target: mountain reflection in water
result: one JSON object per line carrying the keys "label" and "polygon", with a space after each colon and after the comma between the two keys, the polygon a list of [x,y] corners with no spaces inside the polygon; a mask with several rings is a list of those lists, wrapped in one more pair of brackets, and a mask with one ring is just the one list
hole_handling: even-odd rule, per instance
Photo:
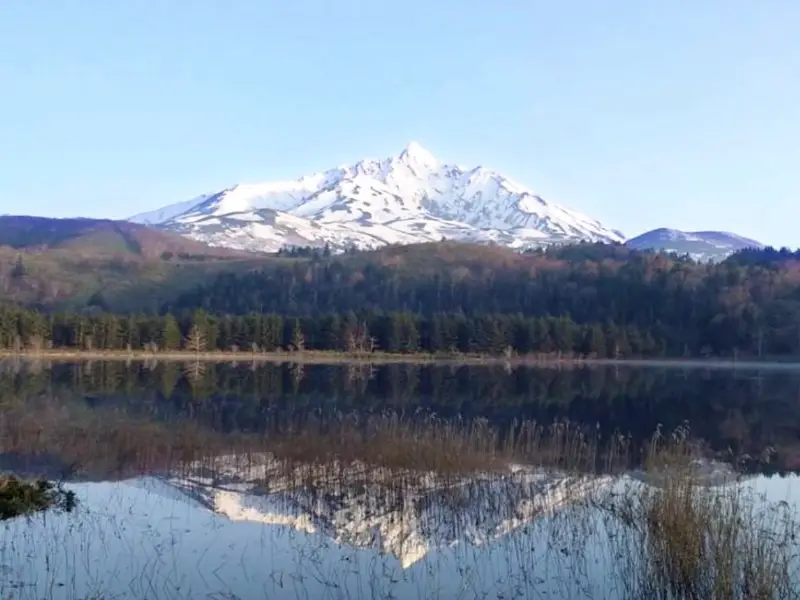
{"label": "mountain reflection in water", "polygon": [[[621,370],[490,369],[397,365],[358,371],[342,367],[274,365],[230,367],[209,365],[199,372],[182,365],[11,365],[0,363],[0,468],[24,476],[63,481],[79,500],[73,513],[46,512],[5,522],[0,541],[0,598],[524,598],[547,597],[638,598],[646,595],[654,549],[641,544],[630,498],[654,498],[641,490],[671,490],[678,468],[692,471],[692,497],[703,499],[702,486],[714,486],[722,498],[737,497],[776,532],[789,535],[782,523],[794,523],[796,478],[770,475],[792,470],[797,438],[791,406],[798,381],[786,373],[723,376],[717,372],[638,373]],[[710,508],[722,515],[731,506],[713,496]],[[662,597],[695,598],[701,586]],[[762,538],[741,538],[742,548],[761,548]],[[719,395],[697,396],[719,388]]]}
{"label": "mountain reflection in water", "polygon": [[[443,478],[434,473],[375,471],[368,474],[358,466],[319,465],[295,476],[283,474],[272,478],[269,471],[276,470],[267,456],[248,456],[248,467],[242,467],[240,457],[230,456],[215,457],[210,476],[208,463],[189,465],[186,473],[179,477],[147,479],[148,490],[173,496],[181,493],[209,510],[234,520],[286,526],[308,533],[320,533],[337,543],[358,547],[370,547],[395,556],[403,568],[409,567],[434,549],[448,547],[461,542],[477,546],[487,544],[524,526],[540,515],[550,515],[564,505],[581,500],[610,483],[610,477],[572,476],[513,466],[507,472]],[[300,486],[295,482],[299,479],[305,482]]]}
{"label": "mountain reflection in water", "polygon": [[[613,537],[625,532],[625,526],[600,507],[628,485],[646,485],[627,476],[581,476],[517,467],[505,473],[441,478],[434,474],[390,474],[392,482],[372,472],[368,481],[354,469],[317,467],[320,479],[303,472],[304,486],[294,487],[278,477],[265,486],[263,457],[248,457],[249,468],[242,468],[243,457],[219,456],[209,471],[209,463],[186,465],[180,473],[139,477],[122,481],[72,484],[80,503],[76,515],[53,514],[7,522],[3,550],[4,590],[19,598],[64,597],[165,598],[227,597],[248,598],[342,598],[537,597],[540,593],[564,597],[621,598],[615,577]],[[773,502],[788,492],[794,478],[756,479],[727,483],[765,492]]]}

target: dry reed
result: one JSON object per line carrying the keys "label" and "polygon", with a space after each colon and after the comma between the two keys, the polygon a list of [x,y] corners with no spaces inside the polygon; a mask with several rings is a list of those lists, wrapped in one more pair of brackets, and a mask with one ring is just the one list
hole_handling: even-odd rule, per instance
{"label": "dry reed", "polygon": [[610,543],[617,558],[614,564],[619,581],[624,583],[625,598],[652,598],[662,600],[778,600],[798,597],[797,580],[797,516],[788,504],[771,502],[745,486],[735,473],[727,473],[720,477],[708,470],[709,463],[703,460],[699,445],[688,437],[686,430],[679,430],[670,436],[655,435],[648,451],[644,471],[648,484],[635,480],[629,481],[601,505],[605,511]]}

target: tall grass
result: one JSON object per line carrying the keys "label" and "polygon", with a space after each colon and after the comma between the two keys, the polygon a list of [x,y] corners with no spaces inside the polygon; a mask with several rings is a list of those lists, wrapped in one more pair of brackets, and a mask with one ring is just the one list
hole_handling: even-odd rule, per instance
{"label": "tall grass", "polygon": [[709,485],[708,463],[700,462],[699,445],[688,437],[684,429],[666,437],[656,433],[648,450],[645,467],[646,479],[656,485],[647,485],[639,481],[629,481],[603,504],[616,573],[627,598],[652,598],[660,600],[776,600],[798,597],[798,525],[795,512],[787,502],[774,503],[743,485],[735,475]]}
{"label": "tall grass", "polygon": [[565,421],[548,424],[522,420],[500,430],[485,420],[442,419],[430,414],[405,415],[389,412],[382,414],[341,413],[322,418],[311,416],[272,428],[265,434],[244,432],[224,433],[189,419],[161,422],[142,416],[133,416],[112,408],[88,409],[49,395],[4,404],[0,413],[0,452],[25,457],[49,456],[57,460],[64,475],[79,474],[84,478],[120,478],[148,472],[168,471],[172,466],[223,454],[248,455],[266,453],[289,468],[300,464],[359,463],[366,467],[387,470],[400,469],[443,474],[467,474],[478,471],[498,472],[515,463],[584,473],[623,468],[636,459],[625,436],[601,439],[596,430]]}

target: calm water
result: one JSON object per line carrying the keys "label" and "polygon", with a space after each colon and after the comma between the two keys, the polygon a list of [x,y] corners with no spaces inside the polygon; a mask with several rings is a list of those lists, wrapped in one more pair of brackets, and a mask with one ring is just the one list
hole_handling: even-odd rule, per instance
{"label": "calm water", "polygon": [[[800,371],[610,368],[528,368],[428,366],[212,365],[93,363],[47,365],[0,362],[0,467],[7,472],[61,481],[78,495],[78,508],[72,513],[47,512],[6,521],[0,540],[0,598],[393,598],[634,597],[624,586],[614,525],[596,505],[622,487],[658,484],[641,472],[641,451],[658,429],[668,436],[676,430],[704,442],[708,459],[702,466],[708,484],[734,486],[794,509],[800,456]],[[551,454],[559,438],[575,456],[567,462]]]}

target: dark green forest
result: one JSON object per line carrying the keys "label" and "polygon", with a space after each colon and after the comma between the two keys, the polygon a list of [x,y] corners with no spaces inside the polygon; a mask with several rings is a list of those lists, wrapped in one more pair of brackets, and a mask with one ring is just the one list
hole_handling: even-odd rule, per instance
{"label": "dark green forest", "polygon": [[593,357],[778,357],[800,355],[800,254],[782,250],[746,250],[719,264],[702,264],[674,256],[633,251],[622,246],[585,244],[519,254],[499,248],[443,243],[356,253],[332,257],[321,251],[301,258],[282,260],[245,273],[223,273],[164,304],[159,314],[111,314],[100,297],[93,299],[91,311],[76,314],[41,313],[17,307],[0,308],[0,347],[5,349],[44,348],[223,351],[256,352],[322,350],[353,352],[530,354]]}

